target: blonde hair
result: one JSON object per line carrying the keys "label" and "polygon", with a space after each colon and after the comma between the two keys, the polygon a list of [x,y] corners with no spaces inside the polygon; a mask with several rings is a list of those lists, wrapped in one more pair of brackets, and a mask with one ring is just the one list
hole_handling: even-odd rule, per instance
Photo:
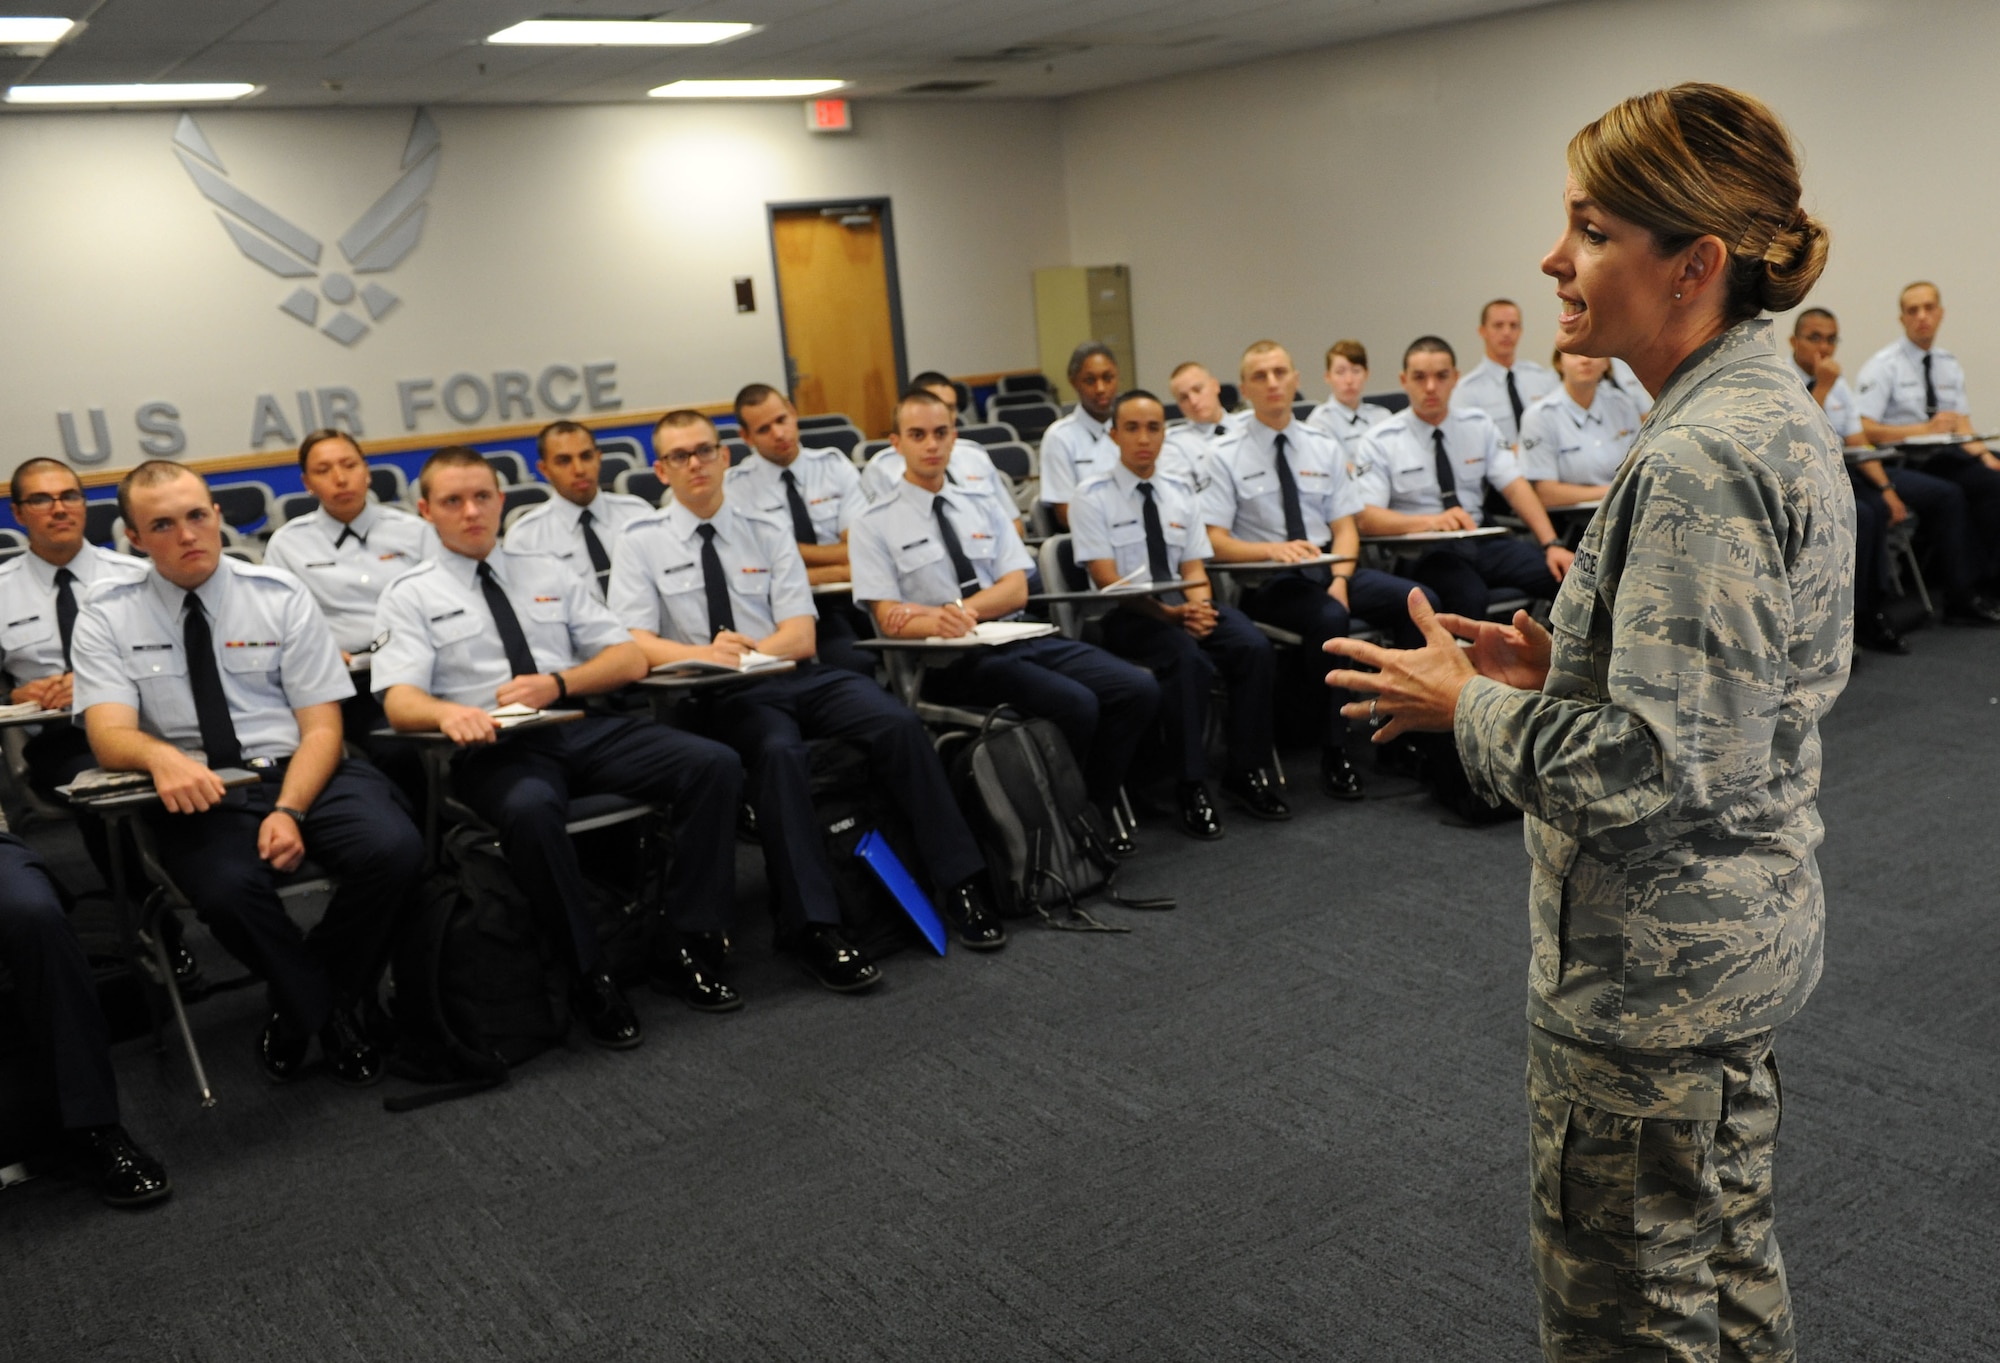
{"label": "blonde hair", "polygon": [[1575,135],[1568,146],[1568,167],[1582,191],[1610,213],[1649,230],[1661,254],[1673,254],[1709,234],[1721,239],[1727,252],[1725,318],[1732,324],[1768,311],[1787,311],[1805,298],[1827,264],[1828,230],[1802,208],[1798,161],[1789,132],[1768,106],[1751,96],[1714,84],[1687,83],[1624,100]]}
{"label": "blonde hair", "polygon": [[1243,370],[1251,358],[1260,355],[1275,352],[1286,354],[1289,360],[1289,352],[1278,342],[1268,339],[1264,339],[1253,342],[1245,349],[1239,362],[1239,378],[1241,378]]}

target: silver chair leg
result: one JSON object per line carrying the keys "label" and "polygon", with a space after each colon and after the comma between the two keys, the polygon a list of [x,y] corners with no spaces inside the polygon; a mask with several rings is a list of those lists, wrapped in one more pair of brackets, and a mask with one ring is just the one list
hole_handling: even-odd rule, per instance
{"label": "silver chair leg", "polygon": [[142,940],[151,951],[159,982],[169,1001],[174,1019],[201,1095],[203,1108],[214,1108],[216,1101],[194,1038],[164,945],[164,939],[155,922],[151,931],[142,933]]}

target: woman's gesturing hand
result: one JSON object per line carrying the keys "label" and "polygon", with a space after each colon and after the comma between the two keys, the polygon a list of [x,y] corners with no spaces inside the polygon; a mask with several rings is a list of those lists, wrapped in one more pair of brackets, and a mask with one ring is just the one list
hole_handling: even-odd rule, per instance
{"label": "woman's gesturing hand", "polygon": [[1448,614],[1437,616],[1438,622],[1452,635],[1471,644],[1469,655],[1477,674],[1519,689],[1540,690],[1550,669],[1551,635],[1524,610],[1516,612],[1511,625]]}
{"label": "woman's gesturing hand", "polygon": [[1350,719],[1367,719],[1379,725],[1372,738],[1375,743],[1387,742],[1409,731],[1447,731],[1452,728],[1458,695],[1476,673],[1472,659],[1438,617],[1420,589],[1413,589],[1409,598],[1410,616],[1425,638],[1424,648],[1408,650],[1385,649],[1353,638],[1328,639],[1324,650],[1378,670],[1371,672],[1336,670],[1327,673],[1326,684],[1372,698],[1346,704],[1341,712]]}

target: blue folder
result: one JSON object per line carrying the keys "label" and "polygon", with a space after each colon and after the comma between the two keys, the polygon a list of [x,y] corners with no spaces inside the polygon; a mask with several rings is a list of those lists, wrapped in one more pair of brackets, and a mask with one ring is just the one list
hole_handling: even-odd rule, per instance
{"label": "blue folder", "polygon": [[878,830],[871,830],[860,841],[854,853],[865,862],[938,955],[945,956],[947,945],[946,928],[936,910]]}

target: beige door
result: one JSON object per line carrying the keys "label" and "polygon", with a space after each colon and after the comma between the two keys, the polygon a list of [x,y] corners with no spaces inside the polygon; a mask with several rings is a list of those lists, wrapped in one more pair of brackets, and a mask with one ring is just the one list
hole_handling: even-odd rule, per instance
{"label": "beige door", "polygon": [[898,381],[890,287],[880,212],[829,214],[813,209],[774,211],[772,228],[786,352],[795,403],[802,414],[844,412],[871,438],[887,434]]}

